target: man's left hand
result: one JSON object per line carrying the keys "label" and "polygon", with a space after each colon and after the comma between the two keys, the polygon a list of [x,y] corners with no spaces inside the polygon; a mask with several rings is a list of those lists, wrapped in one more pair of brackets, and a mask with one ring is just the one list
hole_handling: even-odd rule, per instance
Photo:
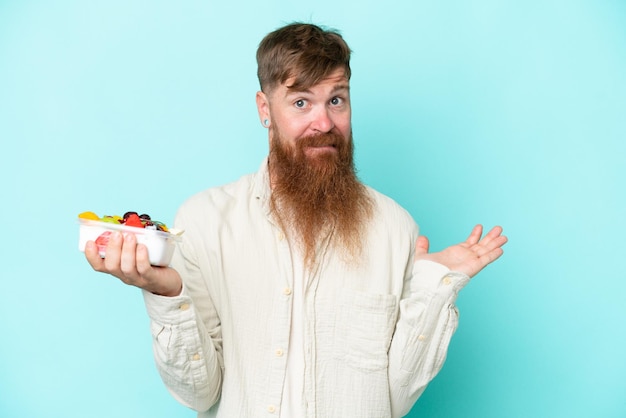
{"label": "man's left hand", "polygon": [[439,252],[433,253],[428,253],[429,242],[426,236],[419,236],[416,242],[415,261],[422,260],[429,260],[443,265],[454,271],[461,272],[472,278],[485,267],[500,257],[503,253],[502,247],[507,241],[507,237],[502,234],[502,228],[499,226],[494,227],[488,234],[481,238],[483,230],[482,225],[476,225],[469,236],[466,241],[449,247]]}

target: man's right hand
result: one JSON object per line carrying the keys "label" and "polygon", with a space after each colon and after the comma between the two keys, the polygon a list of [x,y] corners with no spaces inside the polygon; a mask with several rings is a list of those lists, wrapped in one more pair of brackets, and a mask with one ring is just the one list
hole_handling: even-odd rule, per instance
{"label": "man's right hand", "polygon": [[111,235],[106,248],[106,257],[101,259],[97,246],[93,240],[86,243],[85,252],[86,259],[95,271],[111,274],[126,284],[137,287],[158,295],[167,296],[178,296],[182,290],[182,279],[176,270],[168,267],[158,267],[150,265],[147,248],[142,244],[137,244],[135,235],[131,233],[125,234],[115,231]]}

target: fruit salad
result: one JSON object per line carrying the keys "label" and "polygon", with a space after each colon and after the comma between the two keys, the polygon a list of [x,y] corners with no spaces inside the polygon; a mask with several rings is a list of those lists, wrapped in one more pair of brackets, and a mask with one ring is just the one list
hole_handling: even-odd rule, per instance
{"label": "fruit salad", "polygon": [[164,223],[152,220],[149,214],[142,214],[140,215],[136,212],[131,211],[127,212],[121,217],[117,215],[106,215],[100,218],[96,213],[89,211],[83,212],[77,216],[81,219],[87,219],[123,225],[142,228],[157,230],[165,232],[170,232]]}
{"label": "fruit salad", "polygon": [[176,242],[180,240],[181,231],[169,229],[163,222],[155,221],[147,214],[142,214],[132,211],[126,212],[123,216],[113,215],[98,216],[95,212],[88,211],[78,214],[78,220],[80,225],[79,250],[84,252],[85,245],[89,241],[94,241],[97,245],[100,256],[104,258],[106,254],[106,248],[112,231],[119,231],[123,234],[134,233],[139,243],[147,246],[151,264],[158,266],[167,266],[171,260]]}

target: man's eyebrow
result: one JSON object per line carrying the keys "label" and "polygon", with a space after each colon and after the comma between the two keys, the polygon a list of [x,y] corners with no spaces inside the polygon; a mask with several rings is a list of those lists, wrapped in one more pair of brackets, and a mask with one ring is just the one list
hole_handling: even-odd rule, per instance
{"label": "man's eyebrow", "polygon": [[336,93],[336,92],[341,90],[345,90],[349,91],[350,89],[350,88],[349,84],[345,84],[344,83],[336,85],[332,90],[331,93]]}
{"label": "man's eyebrow", "polygon": [[[303,94],[313,94],[311,90],[309,89],[288,89],[286,93],[286,96],[292,95]],[[349,92],[350,89],[349,84],[345,83],[341,83],[334,86],[330,92],[332,94],[334,94],[339,91],[345,90]]]}

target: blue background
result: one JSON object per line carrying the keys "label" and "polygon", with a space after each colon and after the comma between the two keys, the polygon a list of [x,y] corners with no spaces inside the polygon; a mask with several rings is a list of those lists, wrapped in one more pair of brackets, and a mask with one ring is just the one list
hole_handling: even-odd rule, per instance
{"label": "blue background", "polygon": [[353,49],[352,69],[353,124],[359,173],[364,181],[397,200],[413,214],[436,251],[464,239],[475,223],[502,224],[510,240],[503,258],[475,278],[459,297],[461,322],[444,368],[412,410],[411,417],[626,417],[625,210],[626,2],[618,0],[334,1],[56,1],[0,0],[0,113],[2,221],[1,257],[0,416],[4,418],[43,417],[193,417],[194,413],[177,404],[165,390],[153,366],[148,323],[139,291],[91,270],[77,249],[77,213],[87,210],[109,215],[137,209],[169,224],[182,200],[201,189],[225,183],[257,169],[267,150],[267,138],[255,111],[255,49],[263,35],[281,25],[298,19],[339,28]]}

